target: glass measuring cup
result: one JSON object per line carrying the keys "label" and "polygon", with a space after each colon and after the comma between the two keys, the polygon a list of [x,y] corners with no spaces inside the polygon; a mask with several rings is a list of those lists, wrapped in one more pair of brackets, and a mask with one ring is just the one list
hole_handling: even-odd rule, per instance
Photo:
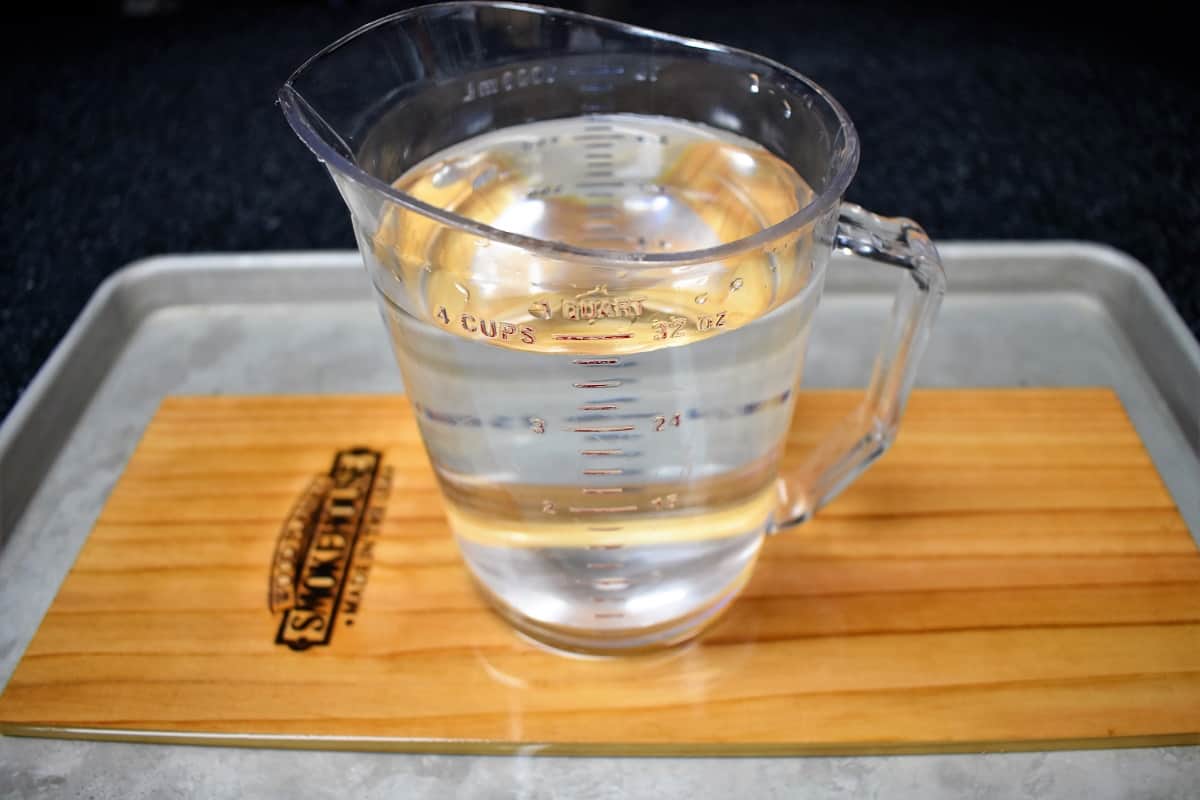
{"label": "glass measuring cup", "polygon": [[[445,3],[388,16],[335,42],[300,67],[280,90],[280,103],[292,128],[327,167],[345,200],[461,554],[485,595],[518,630],[557,647],[594,652],[624,652],[683,641],[716,617],[744,586],[765,535],[804,521],[866,468],[892,441],[944,289],[944,275],[935,247],[914,221],[880,218],[840,199],[858,163],[858,138],[844,110],[821,87],[778,63],[744,52],[565,11],[507,3]],[[863,403],[796,471],[781,474],[779,465],[812,318],[834,248],[901,269],[904,276]]]}

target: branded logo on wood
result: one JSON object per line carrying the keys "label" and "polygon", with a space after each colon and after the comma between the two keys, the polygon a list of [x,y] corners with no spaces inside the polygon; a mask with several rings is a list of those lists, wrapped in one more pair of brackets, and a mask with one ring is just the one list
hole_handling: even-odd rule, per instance
{"label": "branded logo on wood", "polygon": [[281,615],[276,642],[297,651],[330,643],[337,621],[351,627],[359,613],[391,486],[392,468],[383,464],[382,452],[360,447],[337,452],[328,474],[317,475],[302,494],[285,521],[278,538],[271,570],[268,603],[272,613]]}

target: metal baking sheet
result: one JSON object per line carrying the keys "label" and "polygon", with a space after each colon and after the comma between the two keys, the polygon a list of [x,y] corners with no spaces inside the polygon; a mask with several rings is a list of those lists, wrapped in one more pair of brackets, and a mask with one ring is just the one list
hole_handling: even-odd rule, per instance
{"label": "metal baking sheet", "polygon": [[[105,282],[0,429],[0,603],[6,611],[0,633],[0,680],[7,681],[160,399],[169,394],[393,392],[403,390],[356,253],[165,256],[130,265]],[[0,795],[87,793],[97,798],[171,794],[189,786],[210,798],[268,794],[497,797],[690,795],[695,797],[764,796],[785,787],[811,786],[815,794],[956,797],[1023,791],[1033,797],[1165,796],[1200,785],[1200,747],[1041,753],[833,758],[654,759],[487,757],[249,750],[0,738]],[[1118,251],[1087,243],[950,243],[941,245],[951,288],[921,372],[920,386],[1110,386],[1117,391],[1191,530],[1200,539],[1200,349],[1144,267]],[[888,309],[894,275],[864,262],[839,258],[832,267],[804,374],[807,387],[846,387],[864,384]]]}

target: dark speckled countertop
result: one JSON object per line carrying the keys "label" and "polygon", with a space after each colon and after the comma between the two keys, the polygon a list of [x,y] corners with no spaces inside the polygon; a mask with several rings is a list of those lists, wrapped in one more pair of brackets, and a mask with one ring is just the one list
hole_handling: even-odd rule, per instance
{"label": "dark speckled countertop", "polygon": [[[1185,23],[1145,7],[1076,16],[1071,7],[974,9],[970,15],[936,4],[727,2],[640,3],[598,0],[563,4],[764,53],[809,74],[843,102],[861,131],[864,159],[847,197],[881,212],[912,215],[940,239],[1076,239],[1101,241],[1128,252],[1152,269],[1194,333],[1200,332],[1200,92],[1195,72],[1173,67],[1191,62]],[[0,415],[7,412],[99,283],[113,271],[136,258],[163,253],[353,248],[346,213],[326,174],[288,130],[273,101],[276,88],[306,56],[356,26],[403,5],[291,3],[235,8],[222,4],[185,4],[178,13],[135,19],[95,12],[87,18],[17,20],[6,27],[9,51],[0,78],[4,101],[4,212],[0,222]]]}

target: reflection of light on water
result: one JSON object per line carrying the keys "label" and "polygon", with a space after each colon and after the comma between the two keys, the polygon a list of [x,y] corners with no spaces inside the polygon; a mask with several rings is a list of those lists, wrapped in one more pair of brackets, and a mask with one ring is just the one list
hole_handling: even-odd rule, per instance
{"label": "reflection of light on water", "polygon": [[725,109],[719,107],[712,110],[710,114],[710,119],[711,123],[718,127],[733,131],[741,131],[742,127],[741,121],[737,116]]}
{"label": "reflection of light on water", "polygon": [[[624,684],[631,680],[640,685],[654,681],[665,682],[677,687],[685,685],[692,700],[702,701],[711,688],[739,680],[738,670],[754,650],[752,641],[740,647],[721,646],[718,658],[704,647],[704,636],[657,651],[629,654],[587,654],[557,649],[513,629],[514,635],[540,653],[562,660],[562,669],[554,671],[552,679],[545,670],[546,662],[538,657],[528,662],[513,651],[500,654],[477,648],[473,652],[484,673],[498,684],[514,691],[512,713],[520,714],[519,693],[533,692],[560,685],[562,680],[571,679],[580,682]],[[521,666],[530,663],[530,672],[522,675]],[[494,657],[503,660],[503,664],[492,661]]]}
{"label": "reflection of light on water", "polygon": [[[704,647],[704,637],[661,650],[629,655],[585,655],[557,650],[513,631],[515,635],[532,647],[475,648],[473,654],[480,667],[478,681],[494,680],[495,692],[504,696],[498,711],[507,716],[499,722],[513,754],[520,757],[511,760],[514,775],[524,776],[529,762],[519,756],[531,756],[557,748],[546,739],[565,745],[562,729],[556,734],[533,717],[540,710],[572,703],[571,697],[578,698],[580,713],[608,709],[619,712],[624,704],[651,711],[659,702],[665,707],[681,704],[691,705],[697,715],[704,715],[707,703],[738,697],[752,670],[758,648],[753,640],[738,644],[725,643],[713,648]],[[615,732],[612,738],[593,742],[599,747],[621,743],[621,733]],[[672,602],[671,596],[661,596],[652,602]],[[585,751],[589,748],[581,741],[578,746]]]}
{"label": "reflection of light on water", "polygon": [[526,614],[534,619],[545,620],[552,620],[570,618],[573,607],[563,598],[555,595],[541,592],[532,592],[521,598],[520,606]]}
{"label": "reflection of light on water", "polygon": [[682,586],[636,595],[628,600],[625,605],[627,612],[635,615],[658,608],[669,607],[686,598],[688,592]]}
{"label": "reflection of light on water", "polygon": [[[597,670],[621,670],[612,674],[613,680],[620,680],[631,669],[641,669],[646,677],[662,676],[683,668],[711,676],[715,674],[714,669],[697,669],[699,656],[700,640],[695,639],[657,651],[629,654],[611,654],[583,653],[555,648],[514,628],[511,632],[522,641],[539,652],[562,660],[564,668],[580,667],[586,669],[588,665],[595,664]],[[537,691],[539,687],[536,678],[522,675],[512,670],[521,663],[519,659],[511,661],[503,667],[493,662],[485,649],[474,649],[474,655],[486,674],[498,683],[511,689]],[[558,685],[561,675],[555,678],[554,685]]]}
{"label": "reflection of light on water", "polygon": [[725,149],[725,155],[734,166],[744,173],[750,173],[754,171],[756,167],[756,163],[753,157],[747,153],[735,151],[731,149]]}
{"label": "reflection of light on water", "polygon": [[498,683],[514,689],[524,689],[528,688],[528,683],[523,679],[497,669],[487,658],[483,653],[476,651],[477,658],[487,675]]}
{"label": "reflection of light on water", "polygon": [[503,230],[512,231],[529,235],[542,219],[545,213],[545,202],[540,200],[527,200],[529,201],[515,203],[507,207],[491,224]]}
{"label": "reflection of light on water", "polygon": [[[540,744],[531,744],[517,747],[513,750],[513,758],[507,760],[511,762],[516,785],[520,787],[530,787],[535,785],[536,779],[533,773],[532,757],[538,755],[542,750],[546,749],[546,745]],[[521,790],[518,796],[523,797],[532,796]]]}
{"label": "reflection of light on water", "polygon": [[620,199],[625,212],[635,215],[651,212],[661,212],[667,210],[671,203],[671,198],[664,194],[657,194],[651,198],[643,195],[631,195]]}

